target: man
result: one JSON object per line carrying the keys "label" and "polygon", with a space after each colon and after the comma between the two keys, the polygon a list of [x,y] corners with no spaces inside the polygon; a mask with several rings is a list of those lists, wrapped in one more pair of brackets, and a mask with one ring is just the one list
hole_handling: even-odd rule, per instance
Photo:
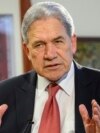
{"label": "man", "polygon": [[[73,54],[75,54],[77,47],[73,21],[70,15],[64,7],[59,4],[52,2],[41,2],[32,6],[27,12],[24,18],[22,25],[22,34],[24,42],[23,47],[28,57],[32,64],[34,71],[32,71],[23,75],[4,81],[0,85],[0,105],[1,103],[0,112],[1,124],[0,133],[26,133],[24,132],[33,133],[94,133],[100,133],[100,107],[98,103],[100,103],[100,71],[91,69],[78,65],[73,59]],[[52,84],[54,85],[52,91],[55,87],[55,83],[59,88],[54,97],[52,93],[51,101],[50,101],[49,96],[49,91],[48,87]],[[44,110],[50,106],[46,107],[48,102],[54,101],[53,102],[52,109],[49,110],[51,115],[49,121],[49,114]],[[46,113],[47,115],[43,125],[42,121],[45,115]],[[52,110],[56,110],[55,114],[52,115]],[[56,108],[54,104],[54,103],[56,103]],[[55,120],[59,118],[59,120]]]}

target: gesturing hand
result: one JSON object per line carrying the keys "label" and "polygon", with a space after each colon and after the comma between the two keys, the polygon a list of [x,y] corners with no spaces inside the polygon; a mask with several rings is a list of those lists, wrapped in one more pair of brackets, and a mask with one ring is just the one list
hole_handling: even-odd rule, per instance
{"label": "gesturing hand", "polygon": [[3,104],[1,105],[0,106],[0,126],[2,122],[2,118],[8,107],[8,105],[7,104]]}
{"label": "gesturing hand", "polygon": [[93,99],[91,103],[92,105],[92,118],[90,118],[87,110],[85,106],[86,105],[81,104],[79,107],[79,109],[83,122],[85,130],[86,133],[100,133],[100,107],[98,103],[94,100]]}

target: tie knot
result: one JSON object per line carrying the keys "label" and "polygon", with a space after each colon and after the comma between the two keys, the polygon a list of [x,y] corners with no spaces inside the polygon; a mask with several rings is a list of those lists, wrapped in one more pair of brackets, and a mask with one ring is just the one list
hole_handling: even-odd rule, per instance
{"label": "tie knot", "polygon": [[55,83],[50,83],[48,87],[48,91],[50,96],[55,96],[57,92],[60,88],[60,86]]}

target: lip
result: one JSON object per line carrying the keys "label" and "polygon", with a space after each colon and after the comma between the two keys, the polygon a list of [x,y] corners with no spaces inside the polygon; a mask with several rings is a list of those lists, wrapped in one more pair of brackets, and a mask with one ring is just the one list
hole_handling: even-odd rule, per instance
{"label": "lip", "polygon": [[45,68],[53,70],[51,69],[58,69],[61,64],[48,64],[50,65],[46,65]]}

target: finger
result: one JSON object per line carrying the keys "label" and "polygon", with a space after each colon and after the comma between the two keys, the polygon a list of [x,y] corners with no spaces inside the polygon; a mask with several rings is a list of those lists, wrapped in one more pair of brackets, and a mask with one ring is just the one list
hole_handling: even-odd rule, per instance
{"label": "finger", "polygon": [[92,102],[91,102],[93,109],[95,106],[98,110],[99,112],[100,110],[100,105],[95,101],[97,100],[92,100]]}
{"label": "finger", "polygon": [[98,103],[94,100],[92,100],[92,119],[95,121],[96,125],[99,129],[100,131],[100,107]]}
{"label": "finger", "polygon": [[90,118],[87,110],[85,106],[86,105],[81,104],[79,107],[79,109],[83,122],[85,130],[86,133],[95,133],[96,129],[95,131],[95,124],[93,120],[91,119]]}
{"label": "finger", "polygon": [[79,105],[79,111],[80,113],[84,124],[89,124],[90,120],[88,112],[84,104],[80,104],[82,105]]}
{"label": "finger", "polygon": [[1,126],[2,118],[8,107],[8,105],[6,104],[2,104],[0,107],[0,124]]}
{"label": "finger", "polygon": [[100,119],[100,107],[98,103],[94,100],[92,100],[92,112],[93,114],[91,115],[96,116]]}

